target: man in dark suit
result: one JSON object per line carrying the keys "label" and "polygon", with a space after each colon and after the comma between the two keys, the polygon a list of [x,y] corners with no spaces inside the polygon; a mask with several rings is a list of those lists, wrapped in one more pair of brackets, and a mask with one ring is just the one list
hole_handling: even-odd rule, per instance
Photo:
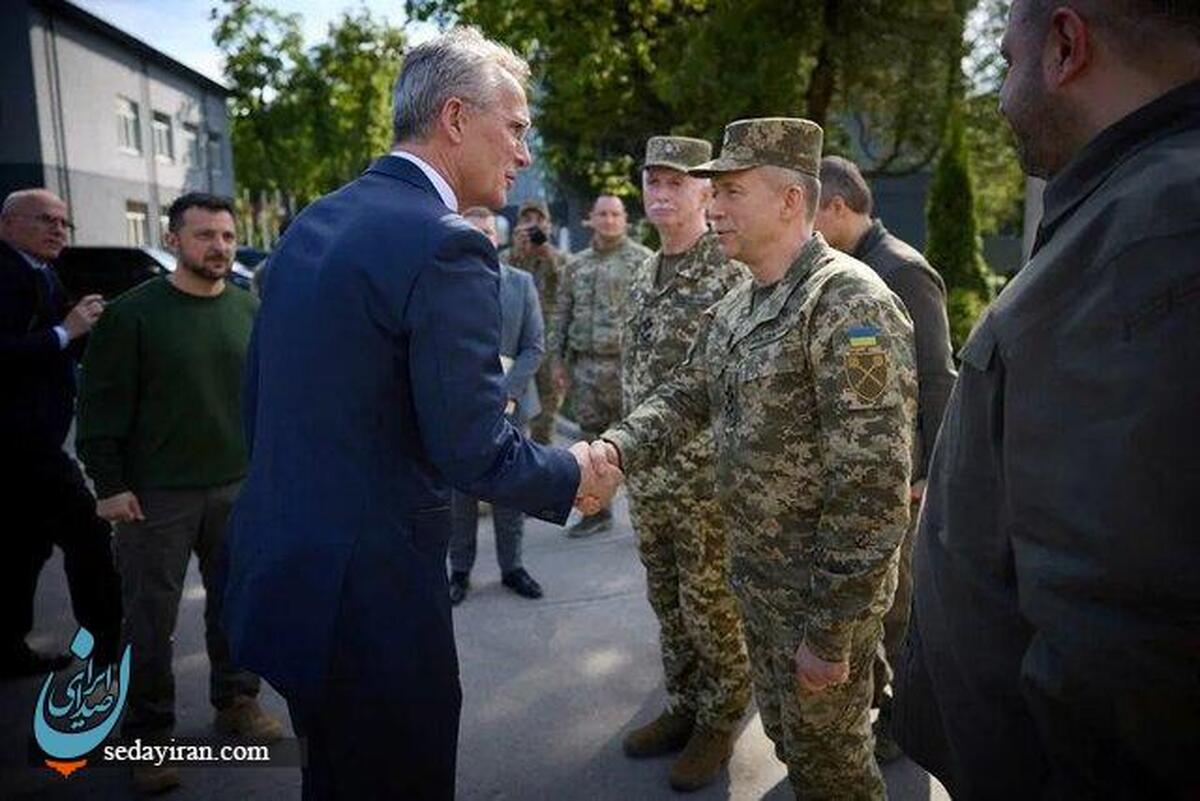
{"label": "man in dark suit", "polygon": [[500,361],[499,273],[495,248],[455,210],[477,205],[501,207],[518,170],[531,162],[524,140],[530,124],[524,90],[529,68],[509,50],[484,39],[477,30],[458,28],[407,53],[395,93],[395,149],[350,184],[312,204],[294,221],[275,253],[250,347],[244,396],[252,463],[231,520],[223,618],[235,660],[266,678],[286,696],[296,733],[308,742],[303,798],[452,799],[461,692],[444,564],[450,527],[449,487],[561,524],[576,500],[589,513],[613,495],[620,474],[582,442],[569,452],[533,444],[506,420]]}
{"label": "man in dark suit", "polygon": [[0,211],[0,364],[5,388],[0,394],[0,437],[5,456],[0,468],[0,493],[6,513],[5,557],[0,566],[0,677],[36,675],[67,666],[68,655],[44,656],[31,650],[25,640],[32,627],[34,594],[39,573],[56,543],[62,549],[75,618],[97,638],[98,657],[108,658],[115,654],[121,618],[119,584],[112,562],[110,526],[95,515],[95,501],[84,484],[78,465],[62,449],[74,411],[76,365],[84,336],[103,312],[103,300],[97,295],[86,296],[69,309],[65,291],[49,265],[64,248],[69,224],[66,204],[48,190],[32,189],[10,193]]}

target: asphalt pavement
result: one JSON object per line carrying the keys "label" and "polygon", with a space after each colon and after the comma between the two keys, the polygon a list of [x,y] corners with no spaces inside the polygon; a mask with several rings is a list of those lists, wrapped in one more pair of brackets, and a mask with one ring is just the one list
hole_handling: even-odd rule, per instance
{"label": "asphalt pavement", "polygon": [[[479,554],[469,596],[454,612],[464,697],[459,752],[458,791],[459,801],[633,801],[682,798],[667,786],[670,758],[633,761],[621,755],[622,733],[657,716],[665,700],[657,643],[657,624],[645,596],[645,582],[623,496],[618,496],[614,529],[581,541],[565,538],[562,529],[536,520],[526,522],[525,566],[546,590],[543,600],[522,599],[501,585],[489,516],[481,520]],[[134,799],[126,768],[89,766],[64,779],[47,768],[23,765],[41,679],[0,684],[0,800]],[[177,684],[177,737],[212,737],[212,710],[207,701],[208,664],[204,648],[202,615],[205,597],[193,559],[176,630],[174,665]],[[712,786],[686,797],[707,800],[792,799],[784,771],[752,708],[745,721],[726,774]],[[300,774],[298,768],[201,766],[182,769],[183,786],[162,797],[170,799],[300,799]],[[30,641],[35,648],[65,650],[75,630],[58,551],[42,573],[37,599],[36,627]],[[900,760],[885,769],[890,798],[900,801],[940,801],[949,797],[938,783],[910,761]],[[285,703],[266,686],[261,699],[267,710],[287,721]]]}

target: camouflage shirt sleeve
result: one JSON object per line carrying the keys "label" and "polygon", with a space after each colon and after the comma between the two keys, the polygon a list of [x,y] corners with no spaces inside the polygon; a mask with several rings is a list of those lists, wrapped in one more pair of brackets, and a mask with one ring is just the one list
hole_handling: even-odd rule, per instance
{"label": "camouflage shirt sleeve", "polygon": [[707,338],[712,325],[712,310],[709,310],[685,361],[674,370],[665,384],[639,405],[623,420],[602,434],[601,438],[614,444],[620,450],[623,471],[642,470],[653,464],[664,462],[692,439],[704,427],[710,425],[709,393],[705,357]]}
{"label": "camouflage shirt sleeve", "polygon": [[552,361],[565,359],[568,345],[568,329],[573,308],[573,301],[572,282],[574,270],[574,266],[571,260],[567,260],[559,273],[559,277],[556,293],[555,307],[549,334],[547,353]]}
{"label": "camouflage shirt sleeve", "polygon": [[824,293],[812,315],[809,346],[819,424],[818,445],[826,485],[823,505],[815,537],[811,615],[804,633],[807,647],[821,659],[837,662],[848,659],[855,625],[878,613],[879,597],[894,591],[894,557],[908,525],[910,510],[908,494],[917,387],[911,323],[893,302],[862,293],[831,288]]}

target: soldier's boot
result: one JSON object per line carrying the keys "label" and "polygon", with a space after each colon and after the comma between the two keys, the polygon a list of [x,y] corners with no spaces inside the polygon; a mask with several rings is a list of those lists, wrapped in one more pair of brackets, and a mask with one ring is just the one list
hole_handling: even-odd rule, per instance
{"label": "soldier's boot", "polygon": [[568,528],[566,533],[569,538],[583,538],[612,529],[613,520],[611,510],[605,508],[595,514],[584,517]]}
{"label": "soldier's boot", "polygon": [[623,749],[626,755],[633,758],[644,758],[658,756],[674,752],[685,747],[694,730],[694,720],[690,715],[672,712],[669,708],[651,722],[628,733],[623,741]]}
{"label": "soldier's boot", "polygon": [[214,725],[218,733],[269,742],[279,741],[283,736],[284,730],[281,722],[263,710],[256,699],[246,696],[237,696],[228,707],[217,709]]}
{"label": "soldier's boot", "polygon": [[736,735],[736,731],[721,731],[699,726],[688,741],[683,752],[672,767],[669,776],[670,786],[677,791],[688,792],[698,790],[712,783],[718,776],[731,756]]}

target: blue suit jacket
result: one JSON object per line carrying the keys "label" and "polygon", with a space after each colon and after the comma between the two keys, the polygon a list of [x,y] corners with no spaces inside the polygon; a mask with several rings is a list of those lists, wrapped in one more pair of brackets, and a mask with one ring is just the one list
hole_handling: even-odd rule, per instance
{"label": "blue suit jacket", "polygon": [[334,663],[337,675],[378,675],[386,686],[410,688],[458,674],[443,567],[449,530],[448,487],[558,523],[567,519],[580,477],[572,455],[525,439],[503,416],[498,265],[495,250],[482,234],[445,207],[417,166],[390,155],[377,160],[360,178],[312,204],[293,222],[277,250],[249,350],[244,399],[251,464],[228,531],[222,619],[236,661],[261,675],[286,694],[320,693]]}

